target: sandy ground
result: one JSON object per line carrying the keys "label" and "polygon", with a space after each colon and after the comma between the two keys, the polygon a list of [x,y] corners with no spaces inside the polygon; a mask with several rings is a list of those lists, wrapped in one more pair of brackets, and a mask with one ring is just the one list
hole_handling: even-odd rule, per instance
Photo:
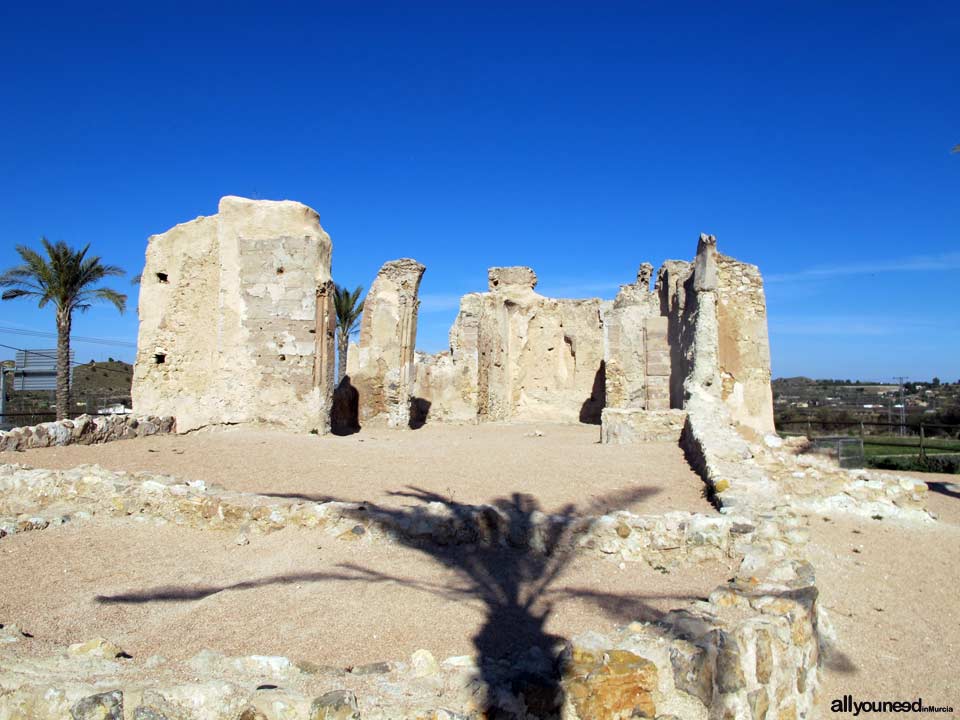
{"label": "sandy ground", "polygon": [[957,587],[960,580],[960,476],[918,474],[914,475],[932,485],[928,508],[940,517],[939,522],[928,527],[895,523],[889,520],[858,519],[837,515],[826,521],[813,516],[811,558],[816,569],[821,600],[834,626],[842,653],[831,659],[825,669],[820,702],[822,717],[831,717],[829,701],[849,693],[859,700],[914,700],[921,696],[926,703],[955,707],[956,715],[960,715],[960,687],[957,658],[960,653],[960,604]]}
{"label": "sandy ground", "polygon": [[[279,653],[327,664],[346,665],[403,658],[423,646],[440,657],[456,654],[497,654],[528,643],[546,644],[587,629],[606,630],[703,596],[730,576],[729,568],[716,564],[661,574],[641,564],[619,565],[576,555],[526,613],[520,601],[549,571],[515,554],[488,555],[336,541],[306,530],[289,529],[236,546],[231,535],[112,519],[4,538],[0,553],[0,622],[17,622],[47,643],[73,642],[104,633],[135,655],[161,653],[174,659],[209,646],[228,653]],[[621,447],[597,445],[597,428],[580,426],[490,426],[472,427],[428,426],[412,433],[371,430],[346,438],[301,436],[269,431],[235,430],[25,452],[1,459],[50,468],[96,462],[110,468],[159,472],[219,483],[229,488],[284,496],[365,500],[395,507],[416,502],[395,492],[414,486],[470,504],[527,492],[545,510],[556,511],[573,502],[581,512],[625,508],[654,514],[674,509],[714,512],[702,497],[701,483],[670,442]],[[839,647],[826,664],[820,696],[820,715],[830,718],[829,701],[848,693],[860,700],[913,699],[960,708],[956,658],[960,652],[960,477],[917,474],[932,486],[928,506],[940,519],[930,527],[846,516],[810,517],[812,556],[822,600],[835,629]],[[542,622],[538,619],[549,603],[553,610]]]}
{"label": "sandy ground", "polygon": [[[248,546],[235,545],[232,534],[122,519],[78,523],[4,538],[0,548],[0,622],[15,622],[35,636],[32,647],[82,641],[98,635],[108,637],[136,658],[158,653],[170,659],[189,657],[205,647],[231,654],[277,654],[342,667],[385,660],[405,660],[417,648],[427,648],[439,658],[470,653],[498,657],[537,644],[547,649],[559,639],[587,630],[605,631],[637,619],[654,619],[659,612],[705,595],[731,575],[731,568],[715,562],[662,574],[641,563],[619,564],[583,554],[567,554],[558,577],[546,581],[550,568],[524,553],[432,548],[428,550],[382,543],[344,542],[315,531],[288,529],[264,536],[253,536]],[[535,597],[529,613],[521,609],[524,599]],[[542,624],[539,618],[549,606],[553,608]]]}
{"label": "sandy ground", "polygon": [[123,441],[94,446],[71,446],[0,454],[0,462],[17,462],[45,468],[66,468],[93,462],[115,470],[148,471],[213,482],[234,490],[313,500],[335,499],[370,502],[389,507],[406,506],[420,502],[396,493],[417,487],[461,503],[484,503],[522,493],[531,495],[543,511],[556,513],[572,503],[580,513],[627,509],[640,513],[661,513],[672,510],[714,513],[703,496],[703,482],[689,467],[676,443],[664,442],[625,446],[599,445],[599,427],[586,425],[488,425],[474,426],[425,425],[421,430],[402,432],[375,428],[347,437],[302,435],[268,430],[235,429]]}

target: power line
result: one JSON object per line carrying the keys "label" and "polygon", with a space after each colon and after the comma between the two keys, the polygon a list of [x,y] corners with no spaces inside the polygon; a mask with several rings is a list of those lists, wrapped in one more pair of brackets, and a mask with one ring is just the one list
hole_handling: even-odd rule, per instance
{"label": "power line", "polygon": [[[137,347],[136,343],[128,341],[73,335],[71,335],[71,341],[75,341],[84,343],[110,345],[133,348]],[[10,334],[34,337],[57,338],[56,333],[0,326],[0,332]]]}

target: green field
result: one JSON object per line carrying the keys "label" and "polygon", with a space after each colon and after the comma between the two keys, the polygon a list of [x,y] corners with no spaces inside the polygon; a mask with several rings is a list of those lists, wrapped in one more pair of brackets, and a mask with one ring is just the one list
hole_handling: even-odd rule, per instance
{"label": "green field", "polygon": [[[916,436],[901,437],[897,436],[866,436],[864,440],[864,453],[867,458],[888,455],[918,455],[920,451],[920,438]],[[945,438],[936,437],[924,439],[924,449],[929,454],[960,453],[960,441]]]}

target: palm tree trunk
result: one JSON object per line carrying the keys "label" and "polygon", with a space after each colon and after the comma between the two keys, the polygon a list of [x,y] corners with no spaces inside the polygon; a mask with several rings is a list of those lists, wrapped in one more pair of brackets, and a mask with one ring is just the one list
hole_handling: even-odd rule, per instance
{"label": "palm tree trunk", "polygon": [[69,312],[57,311],[57,371],[56,394],[56,410],[57,420],[67,419],[70,407],[70,337],[72,318]]}
{"label": "palm tree trunk", "polygon": [[339,328],[337,337],[338,347],[338,361],[337,386],[341,383],[346,374],[349,338],[350,337]]}

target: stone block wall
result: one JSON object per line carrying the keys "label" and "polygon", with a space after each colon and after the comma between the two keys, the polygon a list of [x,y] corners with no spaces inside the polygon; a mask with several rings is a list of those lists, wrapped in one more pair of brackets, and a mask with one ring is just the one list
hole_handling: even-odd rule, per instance
{"label": "stone block wall", "polygon": [[266,422],[303,430],[328,431],[332,388],[335,317],[332,304],[331,243],[315,211],[297,202],[256,201],[227,196],[220,201],[218,214],[185,223],[149,239],[139,301],[140,327],[132,393],[136,412],[177,416],[179,432],[214,424]]}

